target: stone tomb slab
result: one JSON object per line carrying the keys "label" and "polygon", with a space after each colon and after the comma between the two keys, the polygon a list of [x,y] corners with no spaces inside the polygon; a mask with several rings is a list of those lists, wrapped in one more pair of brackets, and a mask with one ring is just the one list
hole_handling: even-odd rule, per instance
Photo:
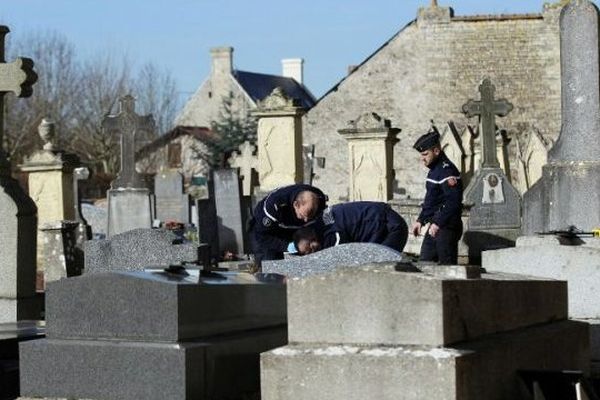
{"label": "stone tomb slab", "polygon": [[402,254],[392,249],[382,245],[370,243],[349,243],[321,250],[318,252],[303,256],[294,256],[291,258],[283,260],[263,261],[262,266],[263,272],[268,273],[276,273],[284,275],[288,277],[302,277],[314,275],[318,275],[330,273],[338,268],[349,267],[355,267],[367,263],[391,261],[403,261]]}
{"label": "stone tomb slab", "polygon": [[142,271],[149,266],[165,266],[187,262],[196,262],[198,258],[198,246],[191,243],[176,244],[177,237],[173,232],[163,229],[136,229],[113,236],[109,239],[88,241],[84,243],[85,255],[85,274],[118,271]]}
{"label": "stone tomb slab", "polygon": [[[187,339],[243,330],[276,326],[286,323],[286,285],[258,283],[251,274],[237,273],[215,273],[212,278],[201,278],[200,284],[184,277],[158,272],[121,272],[86,275],[49,283],[46,296],[47,337],[51,339],[113,339],[144,341],[175,342]],[[64,300],[76,298],[77,302]]]}
{"label": "stone tomb slab", "polygon": [[241,398],[246,394],[253,394],[259,392],[259,353],[285,344],[285,327],[252,331],[237,335],[227,335],[194,342],[172,343],[152,343],[109,340],[76,340],[44,339],[20,344],[21,392],[23,396],[51,398],[119,400],[143,399],[154,400],[222,399]]}
{"label": "stone tomb slab", "polygon": [[519,276],[500,274],[484,274],[481,279],[456,279],[416,272],[397,272],[394,264],[383,264],[339,269],[334,274],[288,279],[288,321],[290,342],[351,343],[400,345],[404,344],[440,346],[474,339],[485,335],[512,330],[532,325],[567,319],[567,282],[547,279],[525,279]]}
{"label": "stone tomb slab", "polygon": [[525,395],[516,371],[522,369],[578,370],[587,371],[588,358],[587,324],[571,321],[562,321],[489,336],[480,340],[465,343],[452,348],[424,346],[374,346],[312,343],[308,344],[293,344],[261,354],[261,382],[262,400],[362,400],[367,399],[392,400],[481,400],[527,400],[531,398],[529,394]]}

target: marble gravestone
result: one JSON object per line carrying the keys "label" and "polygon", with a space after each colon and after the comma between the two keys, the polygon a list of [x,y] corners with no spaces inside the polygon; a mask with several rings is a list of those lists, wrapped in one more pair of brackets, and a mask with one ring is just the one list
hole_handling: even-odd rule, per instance
{"label": "marble gravestone", "polygon": [[11,177],[11,166],[3,146],[3,135],[4,97],[9,91],[20,97],[29,97],[32,93],[32,85],[37,81],[37,76],[33,69],[33,60],[26,58],[18,58],[12,63],[5,63],[5,37],[9,31],[8,27],[0,25],[0,218],[2,225],[0,232],[0,247],[2,256],[0,258],[0,322],[12,322],[23,319],[39,319],[35,306],[36,246],[37,209],[34,202],[23,190],[17,181]]}
{"label": "marble gravestone", "polygon": [[227,252],[232,252],[236,257],[245,253],[244,240],[245,233],[242,209],[241,186],[239,178],[236,169],[221,169],[213,172],[214,192],[214,197],[216,212],[218,229],[219,247],[219,253],[222,255]]}
{"label": "marble gravestone", "polygon": [[482,274],[480,278],[471,279],[430,273],[400,271],[395,263],[379,263],[339,269],[327,275],[288,279],[288,345],[261,354],[261,400],[362,400],[367,399],[390,400],[428,400],[432,399],[455,400],[529,400],[517,371],[525,369],[575,370],[588,371],[586,360],[588,356],[587,324],[567,320],[567,287],[566,282],[504,274]]}
{"label": "marble gravestone", "polygon": [[464,204],[470,208],[468,226],[463,239],[469,247],[469,257],[470,263],[480,263],[481,251],[491,249],[514,246],[514,242],[520,233],[521,223],[521,198],[516,188],[512,185],[502,169],[497,156],[495,116],[505,116],[513,109],[513,105],[505,99],[495,100],[495,87],[489,78],[485,78],[479,87],[481,97],[480,101],[470,100],[463,106],[463,111],[468,117],[479,116],[482,139],[482,162],[481,167],[464,191]]}
{"label": "marble gravestone", "polygon": [[162,170],[154,177],[154,192],[156,200],[156,218],[162,222],[171,221],[176,221],[186,224],[190,224],[191,208],[190,197],[184,191],[183,175],[177,170]]}
{"label": "marble gravestone", "polygon": [[592,2],[583,0],[571,1],[562,11],[560,19],[561,67],[561,131],[558,139],[548,154],[548,164],[542,168],[542,177],[524,196],[524,233],[529,235],[538,232],[565,229],[572,225],[587,232],[600,226],[600,75],[598,41],[598,9]]}
{"label": "marble gravestone", "polygon": [[102,129],[119,132],[121,139],[121,169],[117,177],[111,184],[111,189],[107,192],[108,204],[108,214],[107,233],[109,237],[116,234],[138,228],[151,228],[153,219],[151,195],[149,190],[145,186],[141,177],[135,169],[135,139],[139,130],[154,130],[154,121],[152,116],[139,116],[135,111],[135,99],[130,95],[120,98],[120,106],[118,114],[106,116],[102,122]]}
{"label": "marble gravestone", "polygon": [[350,268],[354,268],[362,264],[372,262],[397,261],[403,261],[402,254],[392,249],[382,245],[371,243],[346,243],[303,256],[293,256],[289,259],[264,261],[262,263],[262,271],[266,273],[275,273],[284,275],[288,277],[303,277],[330,273],[341,266]]}
{"label": "marble gravestone", "polygon": [[283,345],[286,341],[286,316],[285,285],[260,283],[251,274],[217,273],[202,277],[158,271],[154,272],[119,272],[85,275],[50,283],[47,293],[46,312],[47,338],[20,344],[20,394],[25,397],[120,400],[138,399],[153,400],[228,399],[254,398],[260,389],[259,353]]}

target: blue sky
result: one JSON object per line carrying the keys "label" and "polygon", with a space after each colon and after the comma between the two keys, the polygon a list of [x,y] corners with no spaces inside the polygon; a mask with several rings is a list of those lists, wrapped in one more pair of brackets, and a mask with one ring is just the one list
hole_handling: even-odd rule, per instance
{"label": "blue sky", "polygon": [[[305,83],[318,98],[344,76],[348,65],[358,64],[415,17],[418,7],[429,5],[429,0],[167,0],[3,0],[0,4],[0,24],[8,25],[15,37],[26,32],[51,30],[59,32],[76,46],[77,54],[83,57],[98,52],[123,53],[140,64],[151,62],[170,71],[176,79],[182,101],[193,93],[209,73],[210,65],[209,48],[216,46],[230,45],[234,47],[234,67],[246,71],[281,74],[281,58],[301,57],[305,59]],[[440,6],[451,6],[457,15],[542,12],[543,0],[438,0]]]}

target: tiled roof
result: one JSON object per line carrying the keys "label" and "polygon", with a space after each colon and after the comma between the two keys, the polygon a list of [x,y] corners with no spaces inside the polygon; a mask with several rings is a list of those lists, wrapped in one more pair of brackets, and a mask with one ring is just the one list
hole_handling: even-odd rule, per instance
{"label": "tiled roof", "polygon": [[235,70],[233,75],[241,86],[252,99],[256,102],[261,101],[271,93],[275,87],[281,87],[289,97],[297,99],[302,107],[309,110],[316,102],[314,96],[302,85],[297,82],[292,78],[286,77]]}

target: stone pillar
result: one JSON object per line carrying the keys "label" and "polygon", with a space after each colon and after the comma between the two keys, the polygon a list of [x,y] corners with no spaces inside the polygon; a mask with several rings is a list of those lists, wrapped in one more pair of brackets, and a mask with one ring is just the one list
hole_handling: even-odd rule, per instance
{"label": "stone pillar", "polygon": [[[26,160],[24,164],[20,166],[21,170],[28,173],[29,194],[37,206],[38,214],[38,226],[48,223],[54,223],[65,220],[75,220],[75,206],[73,182],[73,174],[74,168],[80,166],[80,160],[76,155],[57,150],[54,144],[57,140],[54,123],[51,119],[44,118],[38,128],[40,136],[44,142],[44,146],[42,150],[36,152]],[[38,230],[37,235],[37,269],[38,279],[42,278],[46,260],[43,250],[44,244],[42,232]],[[37,287],[41,289],[42,285]]]}
{"label": "stone pillar", "polygon": [[77,245],[81,247],[83,242],[92,239],[92,229],[84,217],[81,208],[79,184],[79,180],[87,180],[90,175],[89,169],[85,167],[74,168],[73,175],[73,189],[74,203],[75,221],[79,222],[77,229]]}
{"label": "stone pillar", "polygon": [[374,113],[367,113],[360,116],[354,121],[350,121],[350,128],[338,130],[338,133],[348,140],[349,160],[349,187],[350,201],[368,200],[373,201],[386,201],[392,199],[392,186],[394,177],[393,162],[393,146],[399,141],[396,137],[400,129],[391,127],[391,122]]}
{"label": "stone pillar", "polygon": [[542,179],[524,195],[524,232],[529,234],[538,231],[558,230],[573,225],[585,231],[600,227],[600,103],[598,31],[598,8],[592,3],[585,0],[574,0],[564,7],[560,15],[562,104],[562,121],[561,132],[558,140],[548,155],[549,164],[543,167]]}
{"label": "stone pillar", "polygon": [[304,109],[298,105],[297,101],[288,97],[281,88],[277,86],[272,93],[259,104],[258,110],[252,114],[258,118],[258,166],[260,191],[269,191],[278,187],[303,182],[302,141],[302,125],[301,118],[304,113]]}

